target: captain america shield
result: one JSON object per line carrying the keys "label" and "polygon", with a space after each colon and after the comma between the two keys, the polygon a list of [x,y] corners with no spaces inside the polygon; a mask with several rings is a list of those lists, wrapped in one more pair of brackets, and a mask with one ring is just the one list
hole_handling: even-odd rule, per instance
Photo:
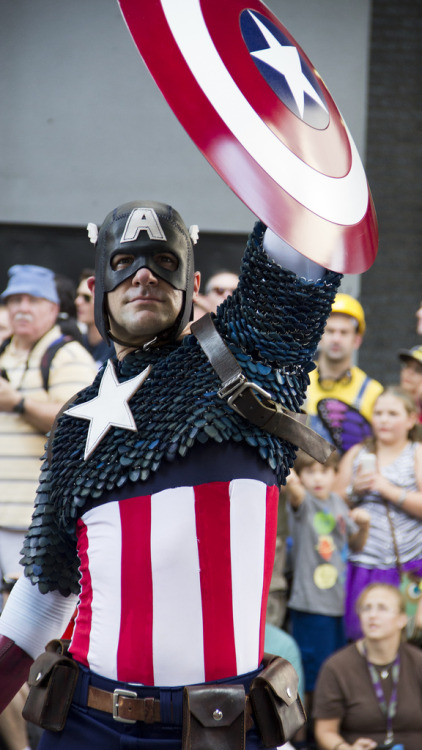
{"label": "captain america shield", "polygon": [[247,5],[240,0],[119,0],[122,12],[139,52],[170,106],[189,135],[216,171],[255,215],[299,252],[333,270],[344,273],[362,273],[373,263],[377,252],[378,234],[375,210],[360,157],[345,123],[321,78],[305,54],[284,26],[262,2],[252,0]]}

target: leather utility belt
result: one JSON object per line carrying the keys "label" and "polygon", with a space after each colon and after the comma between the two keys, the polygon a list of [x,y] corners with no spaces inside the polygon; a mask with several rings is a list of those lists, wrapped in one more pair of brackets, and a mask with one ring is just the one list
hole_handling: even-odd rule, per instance
{"label": "leather utility belt", "polygon": [[38,657],[31,666],[28,679],[29,691],[22,713],[24,719],[36,725],[54,732],[61,731],[64,727],[76,686],[79,669],[78,664],[71,658],[67,654],[70,641],[66,640],[56,639],[48,643],[43,654]]}
{"label": "leather utility belt", "polygon": [[227,402],[233,410],[255,425],[299,447],[318,461],[324,463],[334,449],[332,445],[304,423],[308,415],[290,411],[272,399],[269,393],[256,384],[247,380],[239,364],[217,331],[209,313],[191,324],[191,330],[223,384],[217,394]]}
{"label": "leather utility belt", "polygon": [[276,748],[294,736],[306,721],[306,716],[298,691],[298,677],[292,665],[284,658],[265,654],[264,659],[264,668],[252,682],[248,697],[242,685],[209,685],[189,686],[184,688],[183,715],[182,750],[244,750],[246,743],[246,731],[256,724],[265,747]]}
{"label": "leather utility belt", "polygon": [[[305,722],[306,717],[298,691],[298,677],[291,663],[281,657],[265,654],[264,659],[264,668],[251,683],[249,695],[245,694],[244,686],[240,684],[211,684],[191,685],[183,688],[182,750],[245,750],[246,731],[256,725],[261,735],[264,746],[273,748],[284,743],[295,734]],[[47,644],[45,652],[32,665],[29,678],[30,691],[23,712],[24,719],[53,732],[61,731],[64,727],[75,689],[79,667],[67,654],[68,641],[55,640]],[[139,698],[136,691],[118,688],[111,692],[89,685],[87,707],[109,714],[117,722],[134,724],[138,721],[150,724],[162,722],[160,700],[153,697]]]}

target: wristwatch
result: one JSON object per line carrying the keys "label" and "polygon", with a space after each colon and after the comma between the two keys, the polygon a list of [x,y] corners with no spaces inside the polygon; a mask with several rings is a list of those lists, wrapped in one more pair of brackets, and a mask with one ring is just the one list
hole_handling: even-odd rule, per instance
{"label": "wristwatch", "polygon": [[345,494],[348,500],[349,499],[351,502],[354,498],[354,494],[353,485],[348,485],[345,490]]}
{"label": "wristwatch", "polygon": [[19,414],[23,414],[25,410],[25,399],[21,397],[21,400],[16,404],[12,407],[12,411]]}

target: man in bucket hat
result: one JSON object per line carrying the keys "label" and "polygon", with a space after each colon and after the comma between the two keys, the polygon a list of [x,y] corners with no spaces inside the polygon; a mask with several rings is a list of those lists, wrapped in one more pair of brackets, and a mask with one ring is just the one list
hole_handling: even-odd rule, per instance
{"label": "man in bucket hat", "polygon": [[[39,458],[43,451],[46,434],[51,427],[58,411],[69,398],[92,381],[96,372],[93,360],[79,343],[64,338],[56,322],[59,311],[59,300],[52,271],[46,267],[27,265],[13,265],[8,271],[8,284],[1,296],[8,310],[13,335],[3,344],[0,356],[0,439],[2,443],[0,466],[0,567],[2,576],[20,573],[19,559],[25,533],[30,523],[39,471]],[[41,368],[43,357],[53,344],[59,347],[51,363],[47,387],[43,382]]]}

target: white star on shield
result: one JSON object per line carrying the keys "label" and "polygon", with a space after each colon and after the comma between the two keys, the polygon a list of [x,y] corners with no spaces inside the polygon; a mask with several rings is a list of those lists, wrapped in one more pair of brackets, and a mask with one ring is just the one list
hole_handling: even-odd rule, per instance
{"label": "white star on shield", "polygon": [[261,60],[273,68],[284,76],[300,113],[302,120],[304,116],[304,97],[305,93],[313,99],[327,112],[325,104],[305,76],[302,71],[300,59],[297,49],[293,46],[283,46],[276,38],[256,16],[249,11],[256,24],[261,31],[269,47],[251,53],[253,57]]}
{"label": "white star on shield", "polygon": [[119,383],[112,362],[108,360],[107,366],[102,377],[97,396],[87,402],[71,407],[64,412],[69,415],[78,418],[90,420],[84,455],[84,461],[89,457],[112,426],[130,430],[137,431],[136,424],[128,404],[129,400],[148,376],[151,370],[151,366],[149,366],[139,374],[129,380]]}

